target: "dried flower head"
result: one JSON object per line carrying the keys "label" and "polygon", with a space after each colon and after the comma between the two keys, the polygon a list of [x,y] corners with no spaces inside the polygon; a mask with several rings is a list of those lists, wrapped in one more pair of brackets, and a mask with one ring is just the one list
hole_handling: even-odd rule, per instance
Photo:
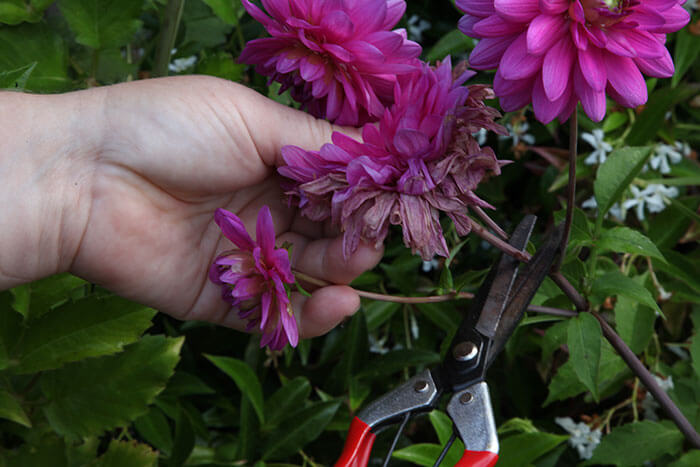
{"label": "dried flower head", "polygon": [[436,254],[447,256],[448,251],[439,221],[440,211],[445,213],[454,221],[458,234],[465,235],[471,230],[471,222],[467,214],[469,206],[492,207],[473,193],[477,186],[487,174],[499,174],[502,165],[490,148],[481,148],[473,135],[483,128],[502,133],[504,129],[493,122],[498,112],[482,103],[485,98],[492,97],[490,89],[481,85],[461,86],[473,73],[463,69],[452,74],[452,66],[449,58],[435,68],[426,65],[412,74],[399,77],[394,92],[394,104],[387,109],[377,125],[367,124],[362,128],[363,143],[337,132],[332,135],[333,144],[325,144],[319,151],[309,151],[293,146],[282,148],[282,154],[287,165],[279,169],[280,173],[292,180],[288,191],[298,202],[303,214],[315,221],[331,218],[344,231],[344,255],[348,255],[356,249],[360,240],[381,244],[387,235],[390,224],[402,226],[404,243],[428,261]]}
{"label": "dried flower head", "polygon": [[683,0],[457,0],[457,7],[467,14],[459,21],[459,29],[469,36],[482,39],[470,55],[470,65],[477,69],[497,68],[494,84],[494,90],[504,110],[513,111],[532,103],[537,120],[547,123],[557,117],[565,121],[580,101],[586,114],[595,121],[602,120],[606,112],[606,95],[626,107],[635,107],[647,101],[647,89],[642,73],[655,77],[671,77],[674,72],[673,62],[665,46],[666,34],[680,30],[689,20],[689,13],[682,8]]}
{"label": "dried flower head", "polygon": [[369,121],[376,121],[391,102],[393,87],[397,74],[408,73],[417,67],[417,58],[422,48],[414,42],[407,40],[405,30],[391,31],[404,13],[406,6],[404,0],[358,0],[351,2],[336,0],[262,0],[269,16],[247,0],[243,0],[243,4],[250,15],[264,25],[272,37],[250,41],[240,56],[242,62],[256,65],[256,71],[282,84],[281,92],[289,88],[292,97],[313,115],[341,125],[360,125]]}
{"label": "dried flower head", "polygon": [[299,336],[296,322],[285,285],[294,283],[287,250],[275,248],[275,236],[273,223],[269,208],[264,205],[258,215],[256,229],[256,241],[252,240],[240,219],[234,214],[223,209],[216,209],[215,221],[225,236],[240,249],[225,252],[216,259],[210,269],[209,276],[211,281],[222,286],[222,296],[237,312],[240,318],[248,321],[247,330],[257,329],[262,333],[261,347],[267,345],[274,350],[282,349],[288,342],[294,347],[297,345]]}

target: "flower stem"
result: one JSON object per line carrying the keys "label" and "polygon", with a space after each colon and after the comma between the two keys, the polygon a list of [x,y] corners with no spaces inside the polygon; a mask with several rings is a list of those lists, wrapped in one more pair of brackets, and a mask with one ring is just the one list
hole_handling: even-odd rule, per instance
{"label": "flower stem", "polygon": [[527,262],[531,259],[531,255],[514,247],[502,239],[493,234],[476,222],[472,221],[472,231],[489,243],[505,253],[523,262]]}
{"label": "flower stem", "polygon": [[501,238],[505,240],[508,240],[508,235],[496,222],[491,219],[485,211],[479,206],[476,206],[472,208],[481,219],[485,222],[488,227],[492,230]]}
{"label": "flower stem", "polygon": [[570,235],[571,227],[573,219],[575,198],[576,180],[577,146],[578,136],[578,126],[577,109],[575,109],[570,119],[569,150],[569,165],[567,197],[567,209],[566,213],[564,231],[560,248],[561,254],[553,270],[557,272],[560,268],[565,255]]}
{"label": "flower stem", "polygon": [[184,0],[169,0],[166,6],[161,27],[160,35],[158,40],[152,73],[156,77],[168,76],[168,64],[170,63],[171,51],[175,44],[176,38],[184,7]]}

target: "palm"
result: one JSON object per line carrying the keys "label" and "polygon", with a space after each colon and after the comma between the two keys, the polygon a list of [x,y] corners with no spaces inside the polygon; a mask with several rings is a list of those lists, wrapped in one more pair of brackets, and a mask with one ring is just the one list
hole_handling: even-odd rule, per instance
{"label": "palm", "polygon": [[[146,303],[179,318],[207,320],[241,328],[241,324],[221,299],[218,287],[207,280],[207,269],[218,253],[231,247],[213,222],[213,211],[222,206],[240,216],[252,234],[259,209],[267,204],[272,210],[278,242],[289,241],[295,245],[293,263],[299,269],[335,282],[347,282],[377,260],[379,253],[367,249],[345,266],[341,260],[339,239],[322,239],[322,228],[297,217],[296,211],[286,205],[273,168],[281,145],[287,143],[306,145],[315,137],[317,147],[323,142],[315,120],[270,102],[245,88],[206,78],[187,78],[145,82],[141,85],[109,91],[119,96],[118,103],[106,96],[105,108],[109,108],[108,121],[129,121],[108,129],[102,145],[103,149],[94,161],[88,222],[74,265],[74,271],[110,288],[121,295]],[[324,332],[342,317],[314,308],[327,305],[328,299],[355,301],[349,290],[331,287],[319,292],[306,305],[304,311],[309,317],[301,329],[310,335]],[[137,116],[126,117],[122,114],[126,109]],[[301,296],[293,300],[301,307]]]}

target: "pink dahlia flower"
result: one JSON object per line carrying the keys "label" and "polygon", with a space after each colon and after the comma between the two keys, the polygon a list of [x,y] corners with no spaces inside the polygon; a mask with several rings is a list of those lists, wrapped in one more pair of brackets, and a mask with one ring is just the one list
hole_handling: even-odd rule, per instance
{"label": "pink dahlia flower", "polygon": [[500,98],[502,108],[507,111],[516,110],[531,102],[538,120],[547,123],[557,117],[566,121],[580,100],[586,114],[595,121],[602,120],[606,112],[606,94],[623,106],[634,107],[647,102],[647,90],[642,73],[655,77],[671,77],[674,72],[673,62],[665,46],[666,34],[680,30],[689,20],[689,13],[681,6],[685,0],[457,0],[456,4],[466,14],[459,22],[460,30],[471,37],[482,38],[470,55],[470,66],[479,69],[497,68],[493,89]]}
{"label": "pink dahlia flower", "polygon": [[299,337],[296,323],[285,284],[294,284],[287,250],[275,248],[275,236],[273,223],[269,208],[265,205],[259,212],[256,229],[256,241],[252,240],[240,219],[234,214],[223,209],[217,209],[214,220],[227,238],[240,249],[225,252],[216,259],[210,269],[209,276],[211,281],[222,286],[222,295],[238,313],[239,317],[248,321],[247,330],[259,329],[262,334],[261,347],[267,345],[274,350],[282,349],[288,342],[295,348]]}
{"label": "pink dahlia flower", "polygon": [[360,125],[369,121],[376,121],[391,102],[393,86],[397,75],[415,70],[421,46],[407,39],[405,30],[389,30],[399,21],[406,8],[404,0],[357,0],[353,1],[301,0],[262,0],[269,17],[248,0],[241,0],[248,13],[265,27],[272,37],[250,41],[240,56],[240,61],[256,65],[257,72],[281,83],[281,92],[289,88],[292,97],[313,115],[341,125]]}
{"label": "pink dahlia flower", "polygon": [[279,169],[280,173],[293,181],[288,191],[298,202],[303,214],[315,221],[330,219],[344,231],[344,255],[348,255],[356,249],[360,239],[380,245],[387,236],[390,224],[402,226],[404,244],[427,260],[435,254],[447,256],[448,251],[439,220],[440,212],[444,212],[454,221],[458,234],[465,235],[471,230],[471,222],[467,212],[469,206],[491,207],[473,193],[486,173],[499,174],[501,165],[490,148],[481,148],[472,135],[481,128],[502,132],[502,128],[493,121],[499,113],[483,103],[484,98],[490,97],[490,89],[480,85],[460,86],[473,73],[464,71],[454,78],[449,58],[436,68],[425,66],[411,74],[399,77],[394,92],[394,104],[386,110],[378,124],[367,124],[362,128],[363,143],[337,132],[332,135],[333,143],[324,145],[319,151],[309,151],[293,146],[283,147],[282,154],[287,165]]}

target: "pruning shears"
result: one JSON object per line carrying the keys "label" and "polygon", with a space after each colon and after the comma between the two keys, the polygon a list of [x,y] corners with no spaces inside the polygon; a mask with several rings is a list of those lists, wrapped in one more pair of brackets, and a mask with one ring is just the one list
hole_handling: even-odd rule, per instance
{"label": "pruning shears", "polygon": [[[485,381],[485,374],[517,326],[532,298],[560,253],[562,228],[555,228],[529,262],[520,267],[518,260],[504,254],[490,271],[473,300],[451,343],[445,359],[439,367],[423,371],[362,409],[352,421],[343,451],[335,467],[358,467],[367,466],[377,431],[396,423],[401,424],[384,463],[386,467],[401,433],[412,414],[429,411],[436,407],[442,395],[452,393],[445,410],[454,424],[453,435],[436,461],[435,467],[441,463],[456,436],[463,441],[466,449],[462,458],[456,465],[460,467],[492,467],[498,460],[499,444],[488,387]],[[536,220],[536,216],[526,216],[515,229],[509,241],[510,245],[522,251],[527,245]]]}

